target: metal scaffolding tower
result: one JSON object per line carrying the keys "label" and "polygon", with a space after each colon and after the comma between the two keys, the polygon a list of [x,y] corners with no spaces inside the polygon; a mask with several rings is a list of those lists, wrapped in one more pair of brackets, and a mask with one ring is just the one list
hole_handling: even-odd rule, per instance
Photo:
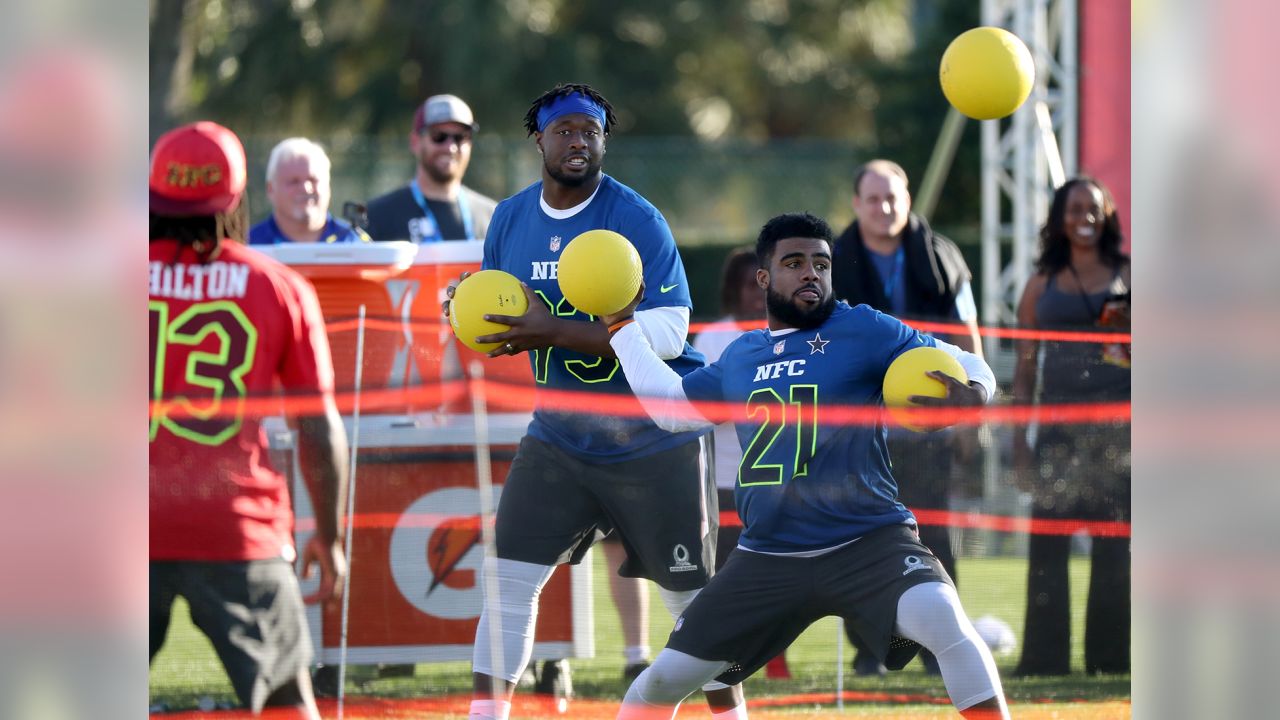
{"label": "metal scaffolding tower", "polygon": [[[982,322],[987,325],[1004,325],[1016,322],[1016,306],[1038,250],[1038,229],[1046,217],[1053,190],[1077,172],[1078,106],[1078,0],[982,0],[982,23],[1008,29],[1026,43],[1035,61],[1036,77],[1030,98],[1010,119],[982,123]],[[984,349],[996,372],[1012,369],[996,365],[1013,362],[1009,352],[999,353],[997,338],[986,337]]]}

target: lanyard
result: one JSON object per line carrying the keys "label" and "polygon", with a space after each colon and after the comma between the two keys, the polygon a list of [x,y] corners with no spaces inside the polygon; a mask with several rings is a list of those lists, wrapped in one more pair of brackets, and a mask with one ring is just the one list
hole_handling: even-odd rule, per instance
{"label": "lanyard", "polygon": [[[441,227],[434,215],[415,179],[410,181],[409,186],[414,199],[417,204],[435,228],[435,238],[422,238],[422,242],[438,242],[444,239]],[[468,203],[464,200],[460,190],[457,203],[460,213],[464,229],[465,240],[475,240],[473,223]]]}
{"label": "lanyard", "polygon": [[889,277],[884,279],[883,283],[886,300],[892,308],[894,291],[901,276],[902,272],[904,257],[904,251],[901,244],[895,253],[893,269]]}

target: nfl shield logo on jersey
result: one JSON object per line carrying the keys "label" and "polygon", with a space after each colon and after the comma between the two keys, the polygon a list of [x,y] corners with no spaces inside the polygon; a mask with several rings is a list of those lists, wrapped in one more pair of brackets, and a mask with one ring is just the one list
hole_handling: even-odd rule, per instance
{"label": "nfl shield logo on jersey", "polygon": [[780,340],[774,345],[773,352],[776,356],[780,354],[784,351],[785,340]]}
{"label": "nfl shield logo on jersey", "polygon": [[561,246],[561,236],[555,235],[550,238],[549,250],[553,252],[557,252]]}

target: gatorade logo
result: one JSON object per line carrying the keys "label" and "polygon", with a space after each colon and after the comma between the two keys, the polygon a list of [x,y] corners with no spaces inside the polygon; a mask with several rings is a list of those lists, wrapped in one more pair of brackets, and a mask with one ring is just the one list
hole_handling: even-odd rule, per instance
{"label": "gatorade logo", "polygon": [[468,619],[476,617],[482,602],[479,573],[484,558],[480,542],[479,497],[477,489],[457,487],[432,491],[413,502],[399,517],[390,539],[390,569],[395,586],[405,600],[423,613],[444,619]]}

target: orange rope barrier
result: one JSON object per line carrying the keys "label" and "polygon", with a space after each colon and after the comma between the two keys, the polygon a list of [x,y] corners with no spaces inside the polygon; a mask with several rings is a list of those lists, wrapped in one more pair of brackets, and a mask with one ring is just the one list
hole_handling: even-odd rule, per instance
{"label": "orange rope barrier", "polygon": [[[980,336],[1040,341],[1077,342],[1110,344],[1132,342],[1131,333],[1096,331],[1072,331],[978,326]],[[449,326],[443,319],[435,320],[418,319],[410,320],[370,318],[366,320],[366,329],[399,332],[407,330],[415,332],[435,332]],[[945,323],[910,320],[904,322],[915,329],[932,334],[968,334],[968,325],[957,323]],[[351,319],[334,319],[327,322],[326,328],[329,333],[354,332],[358,323]],[[691,324],[687,333],[692,336],[704,331],[715,323],[701,322]],[[763,329],[766,323],[762,320],[738,323],[743,330]]]}
{"label": "orange rope barrier", "polygon": [[[1020,425],[1036,422],[1042,424],[1080,424],[1126,422],[1131,421],[1131,403],[1120,402],[1043,405],[999,405],[968,408],[913,408],[901,410],[903,418],[915,425],[936,427],[984,423]],[[629,417],[648,417],[647,413],[634,396],[540,389],[527,385],[487,381],[493,389],[491,406],[498,411],[523,410],[536,403],[540,410]],[[163,416],[173,418],[196,417],[202,419],[316,414],[324,407],[319,395],[292,395],[287,397],[252,397],[221,401],[217,407],[209,407],[211,398],[169,399],[150,402],[150,417]],[[433,409],[465,397],[468,390],[468,380],[362,391],[362,408],[365,413],[392,408],[403,413],[405,408]],[[884,420],[885,410],[880,406],[827,405],[821,408],[822,422],[840,425],[871,425]],[[719,402],[690,403],[700,417],[716,423],[747,419],[746,408],[737,403]],[[344,392],[334,395],[339,412],[348,412],[354,407],[354,393]]]}
{"label": "orange rope barrier", "polygon": [[[1093,537],[1131,537],[1131,525],[1127,522],[1060,518],[1054,519],[1005,516],[983,513],[911,508],[920,525],[989,530],[1002,532],[1068,536],[1084,530]],[[367,513],[358,513],[353,516],[353,527],[360,530],[403,528],[435,528],[446,527],[451,530],[478,530],[480,526],[479,516],[448,515],[439,513]],[[742,522],[735,510],[722,510],[719,514],[720,527],[742,527]],[[297,530],[307,532],[315,530],[314,518],[298,518]]]}

